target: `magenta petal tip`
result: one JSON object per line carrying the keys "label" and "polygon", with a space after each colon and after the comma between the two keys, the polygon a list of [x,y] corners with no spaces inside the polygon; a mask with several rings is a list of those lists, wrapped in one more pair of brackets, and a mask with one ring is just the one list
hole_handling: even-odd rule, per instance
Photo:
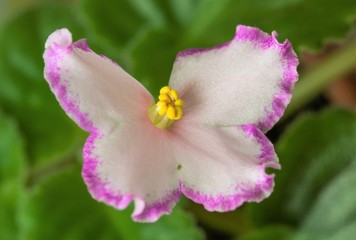
{"label": "magenta petal tip", "polygon": [[45,47],[46,49],[52,46],[69,47],[72,43],[72,36],[68,29],[64,28],[57,30],[50,35],[47,40],[45,44]]}

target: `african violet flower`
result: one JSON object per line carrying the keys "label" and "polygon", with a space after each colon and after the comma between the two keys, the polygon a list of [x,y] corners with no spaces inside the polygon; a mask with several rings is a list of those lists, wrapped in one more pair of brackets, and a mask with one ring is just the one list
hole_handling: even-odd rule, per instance
{"label": "african violet flower", "polygon": [[82,128],[90,133],[83,150],[84,162],[82,175],[93,198],[119,209],[125,209],[132,200],[135,204],[133,219],[137,221],[155,221],[163,214],[169,213],[182,194],[203,206],[210,211],[227,211],[234,210],[245,202],[260,201],[270,195],[274,184],[274,176],[264,173],[267,167],[280,168],[273,146],[264,135],[276,122],[281,116],[290,100],[292,88],[297,78],[296,68],[298,61],[290,43],[286,41],[281,45],[276,39],[277,33],[273,32],[271,36],[254,27],[238,26],[234,40],[210,49],[192,49],[178,53],[168,85],[162,88],[157,103],[145,87],[128,74],[119,66],[107,58],[92,51],[84,40],[72,42],[71,33],[66,29],[57,30],[50,35],[45,45],[45,77],[63,109]]}

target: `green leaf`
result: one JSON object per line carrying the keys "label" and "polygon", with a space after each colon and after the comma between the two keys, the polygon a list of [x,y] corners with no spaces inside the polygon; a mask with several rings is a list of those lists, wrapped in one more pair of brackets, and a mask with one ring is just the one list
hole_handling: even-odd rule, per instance
{"label": "green leaf", "polygon": [[72,13],[70,6],[48,6],[32,10],[19,16],[5,26],[0,36],[0,74],[1,78],[0,85],[0,101],[4,111],[16,117],[26,139],[29,144],[27,148],[31,162],[36,166],[60,158],[68,153],[73,148],[76,143],[82,139],[82,134],[78,127],[66,116],[51,92],[43,76],[43,61],[42,56],[44,49],[44,44],[46,39],[50,33],[57,29],[65,26],[73,30],[74,34],[74,38],[82,32]]}
{"label": "green leaf", "polygon": [[141,239],[146,240],[179,240],[183,239],[200,240],[204,239],[204,235],[202,231],[197,228],[195,220],[193,216],[184,211],[178,206],[174,209],[172,214],[167,216],[163,216],[156,224],[146,225],[142,227]]}
{"label": "green leaf", "polygon": [[[297,120],[284,134],[276,146],[276,150],[282,166],[282,170],[277,174],[276,181],[275,190],[271,197],[262,203],[254,206],[255,220],[261,223],[269,223],[273,222],[297,224],[301,224],[314,206],[317,206],[316,199],[322,196],[323,192],[330,187],[341,172],[348,168],[355,159],[356,153],[356,113],[340,109],[329,109],[319,114],[307,115]],[[349,190],[348,198],[353,196]]]}
{"label": "green leaf", "polygon": [[[196,13],[202,10],[203,10],[206,5],[210,5],[215,3],[214,2],[210,0],[173,0],[168,2],[170,2],[170,8],[171,8],[175,18],[178,23],[182,26],[188,27],[190,26],[188,26],[199,13],[198,14]],[[221,5],[221,1],[219,1],[218,5]]]}
{"label": "green leaf", "polygon": [[354,222],[347,225],[345,225],[341,228],[335,233],[330,236],[327,236],[322,239],[329,240],[339,240],[352,239],[355,237],[356,233],[356,221],[354,221]]}
{"label": "green leaf", "polygon": [[121,58],[124,54],[128,45],[142,34],[148,28],[152,26],[161,26],[164,21],[164,17],[152,1],[142,1],[136,0],[132,1],[124,0],[107,0],[104,5],[102,2],[94,0],[81,0],[80,9],[79,13],[83,20],[88,30],[88,36],[89,42],[106,52],[106,55],[112,59],[124,65],[128,64],[126,59]]}
{"label": "green leaf", "polygon": [[[356,233],[355,228],[352,232],[350,226],[355,226],[356,220],[356,193],[355,189],[356,183],[356,158],[355,156],[350,160],[353,160],[352,164],[344,166],[345,169],[339,173],[335,178],[331,180],[328,186],[320,193],[313,206],[313,207],[305,218],[301,227],[301,231],[307,232],[311,235],[313,235],[319,239],[325,239],[333,234],[340,235],[342,229],[350,229],[348,234],[352,233]],[[330,237],[333,239],[352,239],[350,238]]]}
{"label": "green leaf", "polygon": [[15,239],[18,231],[17,220],[16,216],[18,200],[23,191],[22,189],[22,185],[25,175],[24,175],[26,168],[26,157],[24,149],[24,142],[17,128],[16,124],[12,119],[7,117],[0,111],[0,185],[0,204],[1,208],[0,215],[0,224],[1,228],[0,235],[0,239]]}
{"label": "green leaf", "polygon": [[259,229],[255,231],[253,231],[236,239],[243,240],[289,240],[292,238],[294,230],[290,227],[289,226],[277,225],[276,226],[272,225],[265,228]]}
{"label": "green leaf", "polygon": [[325,40],[344,37],[350,28],[351,21],[355,19],[356,7],[355,1],[351,0],[331,0],[326,2],[322,0],[291,0],[287,1],[275,0],[270,1],[250,0],[240,0],[236,1],[231,1],[227,4],[220,2],[224,6],[217,16],[212,19],[208,19],[209,15],[202,16],[205,20],[198,20],[205,24],[198,24],[192,21],[192,27],[200,31],[190,31],[188,37],[195,40],[207,37],[210,42],[215,45],[218,42],[226,41],[226,37],[237,24],[242,24],[256,26],[268,32],[275,30],[279,33],[282,39],[288,38],[297,49],[301,46],[305,46],[313,48],[320,47]]}
{"label": "green leaf", "polygon": [[19,199],[21,199],[24,191],[17,181],[9,181],[7,182],[2,182],[0,185],[0,204],[1,208],[0,215],[0,224],[1,228],[0,235],[0,239],[17,239],[19,229],[17,216],[19,203]]}
{"label": "green leaf", "polygon": [[30,197],[24,201],[22,210],[21,221],[21,236],[25,239],[64,239],[68,240],[93,239],[120,239],[124,240],[141,239],[145,240],[170,239],[203,239],[202,233],[195,227],[195,223],[191,216],[179,209],[175,209],[172,215],[166,216],[155,223],[149,224],[136,223],[131,220],[130,215],[132,211],[132,207],[123,211],[119,211],[98,202],[91,198],[81,178],[79,165],[51,177],[37,185]]}
{"label": "green leaf", "polygon": [[133,60],[133,76],[141,82],[153,95],[157,94],[160,88],[168,84],[168,82],[175,57],[178,50],[176,39],[176,33],[169,30],[152,30],[147,32],[137,44],[132,52]]}
{"label": "green leaf", "polygon": [[92,200],[89,196],[81,179],[79,169],[75,168],[56,175],[38,184],[28,198],[24,200],[21,215],[21,237],[24,239],[79,239],[119,239],[118,233],[113,229],[102,205]]}
{"label": "green leaf", "polygon": [[23,179],[26,168],[26,156],[24,146],[24,141],[17,128],[17,124],[11,119],[7,117],[0,111],[0,174],[0,183],[15,180],[13,181],[18,181]]}

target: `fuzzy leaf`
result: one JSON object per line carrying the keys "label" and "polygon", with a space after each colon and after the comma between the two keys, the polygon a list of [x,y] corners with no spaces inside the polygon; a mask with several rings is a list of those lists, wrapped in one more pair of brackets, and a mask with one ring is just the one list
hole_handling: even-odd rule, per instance
{"label": "fuzzy leaf", "polygon": [[356,182],[356,158],[353,156],[352,163],[345,165],[345,169],[339,173],[338,173],[336,177],[330,181],[329,185],[323,189],[314,203],[312,208],[304,220],[300,231],[306,232],[318,239],[352,239],[352,233],[355,234],[356,212],[356,192],[355,188]]}
{"label": "fuzzy leaf", "polygon": [[320,232],[324,232],[326,237],[354,221],[356,216],[356,191],[354,191],[355,179],[351,174],[355,172],[356,157],[356,113],[340,109],[329,109],[318,114],[307,115],[297,120],[285,133],[279,141],[276,148],[283,170],[277,174],[275,191],[269,199],[258,205],[253,206],[256,221],[265,224],[272,222],[303,226],[301,231],[318,235]]}

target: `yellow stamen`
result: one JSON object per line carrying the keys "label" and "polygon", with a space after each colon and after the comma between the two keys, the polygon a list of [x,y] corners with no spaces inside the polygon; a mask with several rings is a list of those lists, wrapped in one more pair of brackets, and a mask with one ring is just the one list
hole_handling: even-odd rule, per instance
{"label": "yellow stamen", "polygon": [[167,94],[172,90],[167,86],[164,87],[160,89],[160,94]]}
{"label": "yellow stamen", "polygon": [[181,107],[177,106],[176,105],[175,110],[176,112],[174,120],[178,120],[183,116],[183,112]]}
{"label": "yellow stamen", "polygon": [[161,106],[167,106],[167,103],[164,101],[159,101],[155,104],[160,107]]}
{"label": "yellow stamen", "polygon": [[175,110],[173,106],[169,106],[167,110],[166,115],[170,120],[174,120],[175,116],[176,115]]}
{"label": "yellow stamen", "polygon": [[151,121],[156,127],[163,129],[171,127],[173,125],[174,121],[179,120],[183,116],[183,112],[182,108],[185,102],[181,99],[179,99],[178,91],[170,89],[167,85],[166,87],[161,88],[159,98],[158,96],[159,101],[151,106],[148,111],[148,114]]}
{"label": "yellow stamen", "polygon": [[176,90],[171,90],[169,94],[171,98],[172,101],[174,101],[178,100],[178,94]]}
{"label": "yellow stamen", "polygon": [[184,104],[183,100],[179,99],[175,101],[174,104],[176,106],[182,107]]}
{"label": "yellow stamen", "polygon": [[159,115],[163,115],[166,114],[166,113],[168,109],[167,105],[162,105],[164,106],[159,106],[156,108],[158,112]]}
{"label": "yellow stamen", "polygon": [[159,100],[162,101],[172,102],[171,101],[171,100],[167,94],[160,94],[159,96]]}

